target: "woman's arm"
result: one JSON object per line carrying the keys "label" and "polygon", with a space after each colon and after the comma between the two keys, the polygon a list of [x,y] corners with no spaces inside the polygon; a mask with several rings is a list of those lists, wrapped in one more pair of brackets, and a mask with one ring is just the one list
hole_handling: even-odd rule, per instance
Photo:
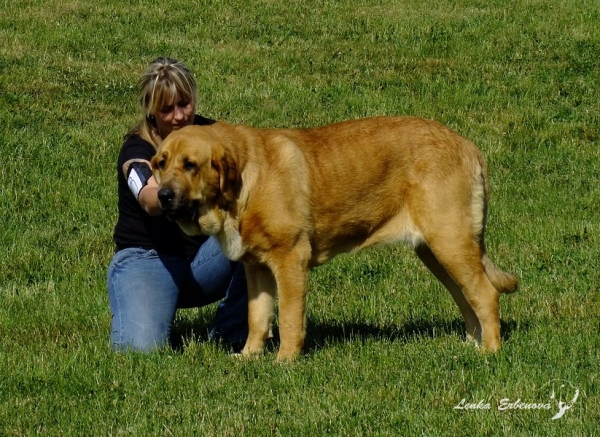
{"label": "woman's arm", "polygon": [[[122,170],[125,177],[132,192],[146,213],[151,216],[157,216],[162,214],[158,201],[158,190],[159,186],[151,172],[151,165],[149,161],[141,159],[133,159],[124,163]],[[136,163],[138,166],[131,169],[132,164]]]}
{"label": "woman's arm", "polygon": [[162,214],[162,211],[159,206],[158,201],[158,189],[159,187],[153,175],[148,181],[147,185],[140,191],[138,200],[140,204],[147,214],[151,216],[157,216]]}

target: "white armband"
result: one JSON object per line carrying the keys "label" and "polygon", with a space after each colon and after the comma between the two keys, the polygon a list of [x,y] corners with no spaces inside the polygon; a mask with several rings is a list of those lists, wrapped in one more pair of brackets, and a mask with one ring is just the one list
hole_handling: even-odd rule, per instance
{"label": "white armband", "polygon": [[149,166],[145,163],[137,162],[133,162],[129,167],[127,174],[127,183],[131,191],[137,200],[139,200],[139,195],[141,191],[148,183],[148,181],[153,174]]}

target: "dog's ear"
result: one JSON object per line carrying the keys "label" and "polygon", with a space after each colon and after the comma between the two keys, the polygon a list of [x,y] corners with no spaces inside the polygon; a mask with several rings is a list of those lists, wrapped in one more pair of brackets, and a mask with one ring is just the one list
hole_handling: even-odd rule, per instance
{"label": "dog's ear", "polygon": [[151,160],[151,168],[156,181],[159,182],[158,179],[159,179],[158,172],[158,160],[156,154]]}
{"label": "dog's ear", "polygon": [[151,160],[151,168],[153,172],[153,175],[157,183],[160,184],[161,182],[161,171],[160,171],[164,165],[164,156],[160,157],[156,154]]}
{"label": "dog's ear", "polygon": [[232,156],[220,147],[216,147],[213,153],[211,163],[213,168],[218,172],[220,189],[222,195],[226,201],[232,201],[236,195],[234,191],[239,179],[239,174],[236,163]]}

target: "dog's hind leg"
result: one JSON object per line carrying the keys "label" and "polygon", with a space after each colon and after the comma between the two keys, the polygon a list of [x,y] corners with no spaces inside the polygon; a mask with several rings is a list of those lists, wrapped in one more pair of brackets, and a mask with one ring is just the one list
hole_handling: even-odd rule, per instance
{"label": "dog's hind leg", "polygon": [[479,246],[472,236],[447,227],[437,238],[431,238],[427,239],[430,250],[419,249],[418,253],[432,271],[449,290],[457,303],[466,321],[467,335],[477,340],[481,339],[483,351],[497,351],[500,347],[499,293],[490,281],[485,273]]}
{"label": "dog's hind leg", "polygon": [[461,289],[448,273],[444,267],[439,262],[429,247],[425,244],[421,244],[414,249],[418,256],[439,281],[448,289],[459,308],[465,322],[466,330],[466,335],[467,341],[475,341],[481,344],[481,326],[477,317],[471,306],[465,297]]}
{"label": "dog's hind leg", "polygon": [[274,311],[276,291],[276,283],[270,270],[266,266],[244,264],[248,289],[248,319],[249,333],[242,355],[247,357],[262,354],[274,316]]}
{"label": "dog's hind leg", "polygon": [[[482,156],[470,143],[464,142],[463,159],[451,170],[441,167],[439,171],[446,173],[446,177],[440,178],[438,173],[432,171],[420,185],[415,186],[409,202],[411,213],[427,247],[416,247],[417,253],[434,274],[449,290],[465,318],[467,337],[480,341],[484,351],[497,351],[500,347],[499,291],[505,289],[510,290],[509,275],[500,276],[485,256],[484,240],[488,192],[486,166]],[[500,285],[505,276],[507,285],[497,289],[495,285]]]}

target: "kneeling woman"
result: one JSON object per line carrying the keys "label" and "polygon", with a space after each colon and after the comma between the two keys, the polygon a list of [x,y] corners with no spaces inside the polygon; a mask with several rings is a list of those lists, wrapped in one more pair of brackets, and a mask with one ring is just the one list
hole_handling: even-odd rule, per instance
{"label": "kneeling woman", "polygon": [[118,189],[118,219],[114,233],[116,250],[108,270],[108,291],[112,316],[111,331],[111,347],[116,350],[135,350],[145,352],[168,345],[177,308],[199,307],[221,300],[209,337],[239,347],[247,338],[247,289],[242,265],[231,262],[225,258],[214,238],[186,236],[175,223],[162,216],[157,197],[158,186],[152,175],[149,163],[160,143],[170,132],[191,124],[209,124],[215,122],[195,113],[197,87],[195,80],[187,67],[180,62],[167,58],[158,58],[147,67],[139,82],[139,93],[143,114],[142,121],[127,134],[119,155],[117,167]]}

